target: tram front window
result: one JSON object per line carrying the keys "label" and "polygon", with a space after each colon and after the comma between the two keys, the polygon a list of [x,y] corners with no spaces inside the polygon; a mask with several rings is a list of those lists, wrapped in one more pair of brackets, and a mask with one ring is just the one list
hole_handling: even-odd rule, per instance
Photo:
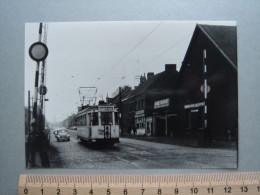
{"label": "tram front window", "polygon": [[94,126],[98,125],[98,114],[99,113],[96,112],[92,113],[92,118],[93,116],[92,122],[93,127]]}
{"label": "tram front window", "polygon": [[119,113],[117,112],[113,113],[115,114],[115,125],[119,125]]}
{"label": "tram front window", "polygon": [[110,112],[101,112],[101,124],[104,125],[112,124],[112,113]]}

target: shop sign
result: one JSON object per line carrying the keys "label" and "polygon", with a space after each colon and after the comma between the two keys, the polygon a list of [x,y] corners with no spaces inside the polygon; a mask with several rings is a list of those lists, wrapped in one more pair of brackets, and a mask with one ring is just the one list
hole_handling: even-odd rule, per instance
{"label": "shop sign", "polygon": [[205,105],[205,102],[201,102],[199,103],[192,104],[186,105],[184,105],[184,108],[187,109],[192,108],[196,108],[201,107]]}
{"label": "shop sign", "polygon": [[147,117],[146,120],[148,122],[152,122],[152,117]]}
{"label": "shop sign", "polygon": [[143,116],[144,114],[144,110],[140,110],[135,112],[135,117],[139,116]]}
{"label": "shop sign", "polygon": [[165,107],[169,106],[169,98],[165,99],[157,101],[154,102],[154,109]]}

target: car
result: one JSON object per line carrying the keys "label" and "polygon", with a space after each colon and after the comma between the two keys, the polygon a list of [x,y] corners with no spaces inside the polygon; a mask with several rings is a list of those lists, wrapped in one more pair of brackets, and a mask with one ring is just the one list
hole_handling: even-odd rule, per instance
{"label": "car", "polygon": [[66,129],[61,129],[63,130],[57,130],[57,132],[55,136],[57,140],[57,142],[62,141],[70,141],[70,135]]}

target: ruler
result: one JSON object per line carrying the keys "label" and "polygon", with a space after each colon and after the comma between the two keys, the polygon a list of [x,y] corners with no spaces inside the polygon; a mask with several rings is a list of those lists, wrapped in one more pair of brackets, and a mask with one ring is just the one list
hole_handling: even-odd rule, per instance
{"label": "ruler", "polygon": [[236,173],[224,173],[202,174],[187,174],[165,175],[41,175],[37,174],[33,175],[20,175],[18,187],[18,194],[21,195],[100,195],[176,195],[207,195],[211,194],[216,195],[228,195],[232,194],[237,195],[243,194],[254,195],[260,195],[260,172],[240,172]]}

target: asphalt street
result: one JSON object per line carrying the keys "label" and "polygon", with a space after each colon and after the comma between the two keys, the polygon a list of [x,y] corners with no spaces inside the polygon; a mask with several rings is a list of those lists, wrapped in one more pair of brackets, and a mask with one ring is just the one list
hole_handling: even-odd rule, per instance
{"label": "asphalt street", "polygon": [[50,161],[51,167],[60,168],[108,169],[147,169],[192,168],[237,168],[237,153],[236,149],[198,148],[151,142],[126,138],[120,138],[120,143],[113,146],[96,146],[84,143],[77,139],[76,138],[76,131],[69,130],[71,137],[71,141],[57,142],[53,133],[51,137],[51,143]]}

